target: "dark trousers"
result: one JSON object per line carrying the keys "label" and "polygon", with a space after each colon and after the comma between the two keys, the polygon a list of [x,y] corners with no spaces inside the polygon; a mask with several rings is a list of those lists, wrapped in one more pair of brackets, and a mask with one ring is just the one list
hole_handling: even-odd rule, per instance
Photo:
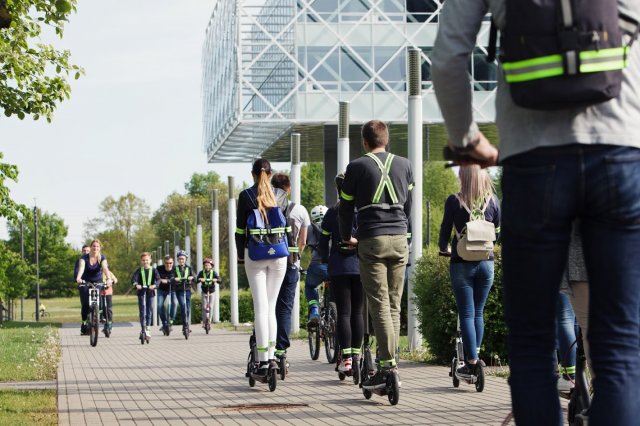
{"label": "dark trousers", "polygon": [[337,309],[337,328],[339,343],[343,354],[359,354],[363,339],[364,329],[363,309],[364,303],[364,293],[361,281],[359,275],[339,275],[330,277],[332,293],[334,297]]}
{"label": "dark trousers", "polygon": [[287,265],[286,273],[281,287],[279,293],[276,305],[277,335],[276,338],[276,352],[286,350],[290,345],[289,336],[291,328],[291,317],[295,296],[295,292],[299,279],[299,271],[296,265]]}
{"label": "dark trousers", "polygon": [[[102,311],[103,315],[106,314],[106,316],[105,320],[109,322],[113,322],[112,300],[112,295],[106,295],[102,297],[101,296],[100,301],[101,305],[100,308]],[[106,306],[101,306],[103,305],[103,301],[104,299],[104,304],[106,304]]]}
{"label": "dark trousers", "polygon": [[90,308],[89,303],[89,289],[85,286],[81,286],[83,287],[79,287],[79,295],[81,303],[81,317],[83,322],[86,322],[87,320]]}
{"label": "dark trousers", "polygon": [[139,290],[138,293],[139,315],[141,328],[142,327],[150,326],[152,321],[153,303],[153,298],[154,294],[152,290]]}
{"label": "dark trousers", "polygon": [[502,242],[505,316],[509,332],[510,382],[514,417],[518,425],[561,425],[563,421],[556,383],[556,309],[561,279],[567,263],[567,254],[574,220],[579,217],[585,259],[589,281],[590,303],[588,338],[595,377],[593,382],[594,396],[589,413],[589,425],[636,425],[640,416],[640,392],[636,391],[640,378],[640,265],[636,258],[640,248],[640,149],[607,145],[587,146],[569,145],[554,148],[541,148],[506,159],[503,164]]}

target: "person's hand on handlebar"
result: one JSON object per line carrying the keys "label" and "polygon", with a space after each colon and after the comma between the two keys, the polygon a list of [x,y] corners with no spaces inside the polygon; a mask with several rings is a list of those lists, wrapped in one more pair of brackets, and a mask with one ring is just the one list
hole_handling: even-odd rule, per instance
{"label": "person's hand on handlebar", "polygon": [[82,279],[80,278],[76,278],[76,283],[78,284],[82,284],[84,283]]}
{"label": "person's hand on handlebar", "polygon": [[142,285],[136,283],[135,287],[136,287],[137,290],[142,290]]}
{"label": "person's hand on handlebar", "polygon": [[498,151],[496,147],[492,145],[480,131],[478,131],[476,138],[468,143],[466,147],[462,148],[457,148],[450,145],[444,148],[444,158],[451,161],[456,165],[468,165],[477,164],[481,167],[484,168],[496,165],[498,160]]}
{"label": "person's hand on handlebar", "polygon": [[358,242],[358,241],[356,238],[352,237],[348,240],[342,240],[343,244],[353,246],[357,246]]}

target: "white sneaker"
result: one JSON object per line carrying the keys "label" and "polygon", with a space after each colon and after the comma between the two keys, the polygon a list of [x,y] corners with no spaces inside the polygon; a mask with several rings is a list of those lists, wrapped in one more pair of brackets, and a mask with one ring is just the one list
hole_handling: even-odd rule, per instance
{"label": "white sneaker", "polygon": [[147,336],[149,336],[150,338],[151,332],[150,328],[151,327],[147,326],[145,331]]}
{"label": "white sneaker", "polygon": [[350,358],[345,358],[347,359],[342,359],[338,367],[338,371],[344,373],[348,372],[352,370],[352,359]]}
{"label": "white sneaker", "polygon": [[559,392],[570,392],[575,386],[575,384],[570,380],[563,378],[564,377],[559,377],[557,384],[557,388]]}

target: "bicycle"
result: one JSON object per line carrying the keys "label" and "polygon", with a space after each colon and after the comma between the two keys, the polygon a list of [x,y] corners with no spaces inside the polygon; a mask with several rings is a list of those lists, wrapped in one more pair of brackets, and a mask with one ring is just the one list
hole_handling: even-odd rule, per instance
{"label": "bicycle", "polygon": [[310,355],[312,360],[318,360],[320,351],[320,340],[322,340],[325,346],[325,352],[328,363],[332,364],[336,362],[339,351],[339,346],[337,334],[337,308],[335,303],[330,301],[327,292],[330,291],[330,282],[326,280],[320,288],[319,296],[320,312],[320,317],[318,322],[310,322],[307,326]]}
{"label": "bicycle", "polygon": [[[41,319],[46,317],[50,317],[50,313],[44,310],[40,310],[39,317]],[[33,312],[32,314],[32,318],[35,318],[36,316],[36,312]]]}
{"label": "bicycle", "polygon": [[106,307],[106,299],[102,305],[100,299],[105,297],[101,295],[107,284],[102,282],[96,283],[82,281],[81,287],[84,286],[88,287],[89,291],[88,299],[89,303],[88,326],[89,330],[90,344],[93,348],[97,345],[99,332],[100,315],[102,306]]}

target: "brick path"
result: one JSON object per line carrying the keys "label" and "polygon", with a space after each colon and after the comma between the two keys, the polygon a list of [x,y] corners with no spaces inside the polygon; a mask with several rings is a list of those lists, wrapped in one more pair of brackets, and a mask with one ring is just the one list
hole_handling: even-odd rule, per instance
{"label": "brick path", "polygon": [[[510,412],[509,392],[505,379],[487,376],[485,391],[477,394],[474,387],[463,384],[457,390],[452,387],[447,368],[406,362],[401,363],[402,386],[400,403],[394,407],[389,405],[387,398],[374,395],[370,401],[365,400],[360,390],[348,379],[341,383],[321,352],[320,361],[310,361],[306,341],[295,341],[289,352],[291,371],[286,381],[278,381],[276,392],[270,393],[266,385],[258,383],[255,388],[250,388],[244,375],[248,344],[248,333],[213,330],[209,336],[198,326],[194,326],[191,338],[186,342],[178,331],[168,337],[162,336],[155,326],[150,344],[142,346],[137,338],[140,328],[128,324],[115,328],[111,339],[100,337],[97,347],[90,347],[88,337],[79,335],[78,327],[60,329],[63,357],[58,370],[58,395],[59,421],[61,425],[106,424],[138,425],[215,424],[302,424],[325,425],[396,424],[439,424],[443,425],[482,424],[501,425]],[[308,404],[308,406],[283,409],[240,409],[228,407],[239,404]]]}

